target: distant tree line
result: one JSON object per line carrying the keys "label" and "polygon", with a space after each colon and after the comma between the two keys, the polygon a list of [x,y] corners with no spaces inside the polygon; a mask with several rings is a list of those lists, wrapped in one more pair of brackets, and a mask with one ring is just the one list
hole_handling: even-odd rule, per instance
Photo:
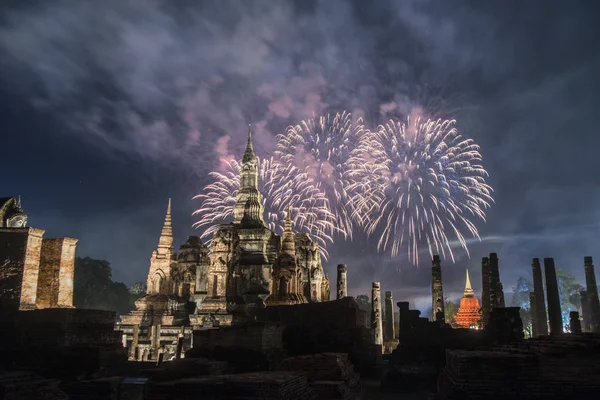
{"label": "distant tree line", "polygon": [[134,302],[146,293],[146,285],[142,283],[135,283],[131,287],[127,287],[124,283],[113,281],[110,263],[104,260],[97,260],[86,257],[85,258],[77,257],[75,263],[74,286],[74,306],[77,308],[107,310],[114,311],[119,315],[127,313],[135,308]]}
{"label": "distant tree line", "polygon": [[[580,291],[586,289],[579,284],[575,276],[557,268],[556,272],[558,284],[561,309],[564,331],[569,332],[569,313],[572,311],[579,311],[581,316],[580,303]],[[529,292],[533,292],[533,285],[531,281],[523,277],[519,277],[516,284],[513,288],[512,299],[511,297],[510,306],[519,307],[525,334],[530,337],[532,333],[531,314],[531,310],[529,298]],[[544,299],[547,301],[547,294]]]}

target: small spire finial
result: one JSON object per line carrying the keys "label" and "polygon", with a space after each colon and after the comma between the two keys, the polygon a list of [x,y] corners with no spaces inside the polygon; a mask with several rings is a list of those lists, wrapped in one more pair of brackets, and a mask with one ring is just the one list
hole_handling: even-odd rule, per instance
{"label": "small spire finial", "polygon": [[467,268],[466,273],[466,281],[464,293],[465,295],[469,294],[473,294],[474,291],[473,290],[471,286],[468,270]]}
{"label": "small spire finial", "polygon": [[21,197],[22,196],[18,195],[17,203],[17,207],[20,208],[21,208]]}
{"label": "small spire finial", "polygon": [[252,142],[251,126],[249,123],[248,127],[248,131],[247,146],[244,154],[243,161],[246,159],[250,159],[255,158]]}

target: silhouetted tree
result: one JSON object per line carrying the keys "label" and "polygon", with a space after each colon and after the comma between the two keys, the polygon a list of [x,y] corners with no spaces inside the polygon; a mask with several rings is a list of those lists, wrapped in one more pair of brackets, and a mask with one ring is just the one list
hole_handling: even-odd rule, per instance
{"label": "silhouetted tree", "polygon": [[[580,300],[580,296],[579,292],[584,289],[577,281],[577,279],[574,275],[570,274],[559,268],[556,268],[556,272],[558,284],[563,324],[565,330],[569,330],[569,315],[570,311],[579,311]],[[525,331],[530,337],[531,333],[531,310],[529,298],[529,292],[533,292],[533,284],[525,278],[519,277],[516,285],[513,289],[513,293],[510,306],[521,307],[520,313]],[[547,295],[544,297],[547,299]]]}
{"label": "silhouetted tree", "polygon": [[97,260],[87,257],[83,258],[77,257],[75,264],[74,289],[74,305],[78,308],[108,310],[115,311],[118,315],[126,313],[133,309],[133,304],[132,297],[126,285],[120,282],[114,282],[112,279],[112,272],[109,261],[101,260]]}
{"label": "silhouetted tree", "polygon": [[580,291],[585,289],[578,282],[576,276],[567,273],[563,270],[557,267],[556,271],[560,298],[563,326],[567,332],[569,329],[569,315],[570,311],[577,311],[582,312],[579,310],[580,304]]}
{"label": "silhouetted tree", "polygon": [[371,305],[370,298],[368,295],[362,294],[358,295],[355,299],[360,309],[364,311],[369,312],[371,311]]}
{"label": "silhouetted tree", "polygon": [[514,307],[520,307],[520,315],[523,325],[523,329],[527,337],[531,337],[532,332],[531,309],[530,304],[529,293],[533,291],[533,286],[532,282],[523,277],[519,277],[516,284],[513,288],[513,292],[510,305]]}
{"label": "silhouetted tree", "polygon": [[455,318],[459,308],[459,304],[452,302],[445,294],[444,299],[444,315],[446,323],[453,325],[454,325]]}
{"label": "silhouetted tree", "polygon": [[146,283],[140,282],[135,282],[134,284],[129,287],[130,299],[132,305],[134,305],[137,300],[142,297],[146,294],[147,287]]}

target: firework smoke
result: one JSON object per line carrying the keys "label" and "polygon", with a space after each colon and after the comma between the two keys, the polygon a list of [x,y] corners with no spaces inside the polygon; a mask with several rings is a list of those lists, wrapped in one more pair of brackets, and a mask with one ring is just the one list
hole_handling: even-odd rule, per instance
{"label": "firework smoke", "polygon": [[404,245],[411,263],[419,264],[419,246],[427,244],[430,255],[440,252],[445,258],[447,253],[455,261],[449,240],[455,238],[468,253],[467,244],[463,231],[478,238],[478,231],[471,219],[475,217],[485,221],[485,211],[493,201],[491,187],[485,183],[486,171],[480,164],[482,158],[477,145],[472,140],[461,138],[456,129],[454,120],[429,120],[422,122],[421,118],[408,118],[406,123],[391,121],[368,134],[368,139],[361,142],[351,156],[348,176],[352,182],[348,187],[356,210],[355,214],[363,223],[369,235],[379,234],[378,250],[391,249],[392,256],[396,256]]}
{"label": "firework smoke", "polygon": [[[309,233],[319,243],[322,256],[327,259],[326,245],[332,242],[332,235],[335,229],[335,216],[329,209],[327,199],[307,182],[303,186],[284,173],[291,170],[282,167],[271,158],[267,159],[259,159],[259,186],[265,211],[265,221],[271,231],[281,234],[286,211],[290,208],[295,230]],[[192,214],[200,217],[193,227],[208,227],[201,236],[205,240],[210,240],[220,224],[230,222],[233,218],[233,209],[239,189],[240,163],[234,160],[224,161],[224,172],[213,172],[208,175],[214,180],[204,188],[201,194],[193,198],[201,200],[201,207]]]}
{"label": "firework smoke", "polygon": [[284,175],[292,178],[291,185],[294,193],[303,193],[301,197],[309,197],[302,191],[317,192],[328,199],[331,210],[336,216],[336,231],[351,238],[354,222],[352,204],[346,190],[351,183],[346,178],[350,154],[357,145],[366,132],[361,119],[353,122],[350,113],[344,112],[337,114],[311,118],[295,126],[288,127],[285,134],[281,134],[276,137],[277,147],[274,156],[286,171]]}

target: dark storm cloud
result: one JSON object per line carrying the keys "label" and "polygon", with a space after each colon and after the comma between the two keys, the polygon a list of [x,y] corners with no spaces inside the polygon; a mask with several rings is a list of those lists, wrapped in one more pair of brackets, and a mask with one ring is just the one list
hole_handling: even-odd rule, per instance
{"label": "dark storm cloud", "polygon": [[[194,184],[178,189],[182,198],[190,198],[219,156],[239,155],[248,123],[254,123],[260,153],[271,151],[273,135],[316,112],[350,110],[372,127],[389,117],[400,116],[417,107],[434,116],[458,118],[458,127],[480,144],[497,202],[488,213],[488,224],[478,223],[483,240],[470,244],[471,258],[457,248],[457,265],[446,264],[445,284],[460,295],[467,266],[476,282],[481,256],[496,250],[500,255],[507,289],[519,274],[527,273],[531,257],[555,256],[577,273],[582,256],[595,254],[599,221],[596,148],[600,145],[594,120],[599,98],[599,60],[594,49],[600,36],[594,20],[595,2],[566,2],[384,1],[220,1],[176,2],[115,0],[102,2],[60,1],[35,4],[20,3],[3,11],[0,29],[0,83],[11,95],[31,102],[39,115],[53,115],[65,136],[121,159],[139,159],[160,167],[164,176],[192,175]],[[388,285],[398,289],[420,287],[428,297],[427,272],[390,273],[407,267],[406,259],[375,255],[374,246],[365,240],[350,246],[339,238],[330,251],[330,276],[339,261],[357,265],[355,291],[369,293],[370,281],[389,275]],[[146,211],[114,208],[111,216],[86,218],[79,233],[81,249],[93,235],[97,257],[116,243],[103,220],[130,218],[126,231],[150,244],[111,252],[107,257],[122,270],[133,259],[140,260],[134,269],[141,279],[155,239]],[[151,206],[159,222],[163,208],[162,201]],[[143,175],[147,169],[138,166],[134,174]]]}

